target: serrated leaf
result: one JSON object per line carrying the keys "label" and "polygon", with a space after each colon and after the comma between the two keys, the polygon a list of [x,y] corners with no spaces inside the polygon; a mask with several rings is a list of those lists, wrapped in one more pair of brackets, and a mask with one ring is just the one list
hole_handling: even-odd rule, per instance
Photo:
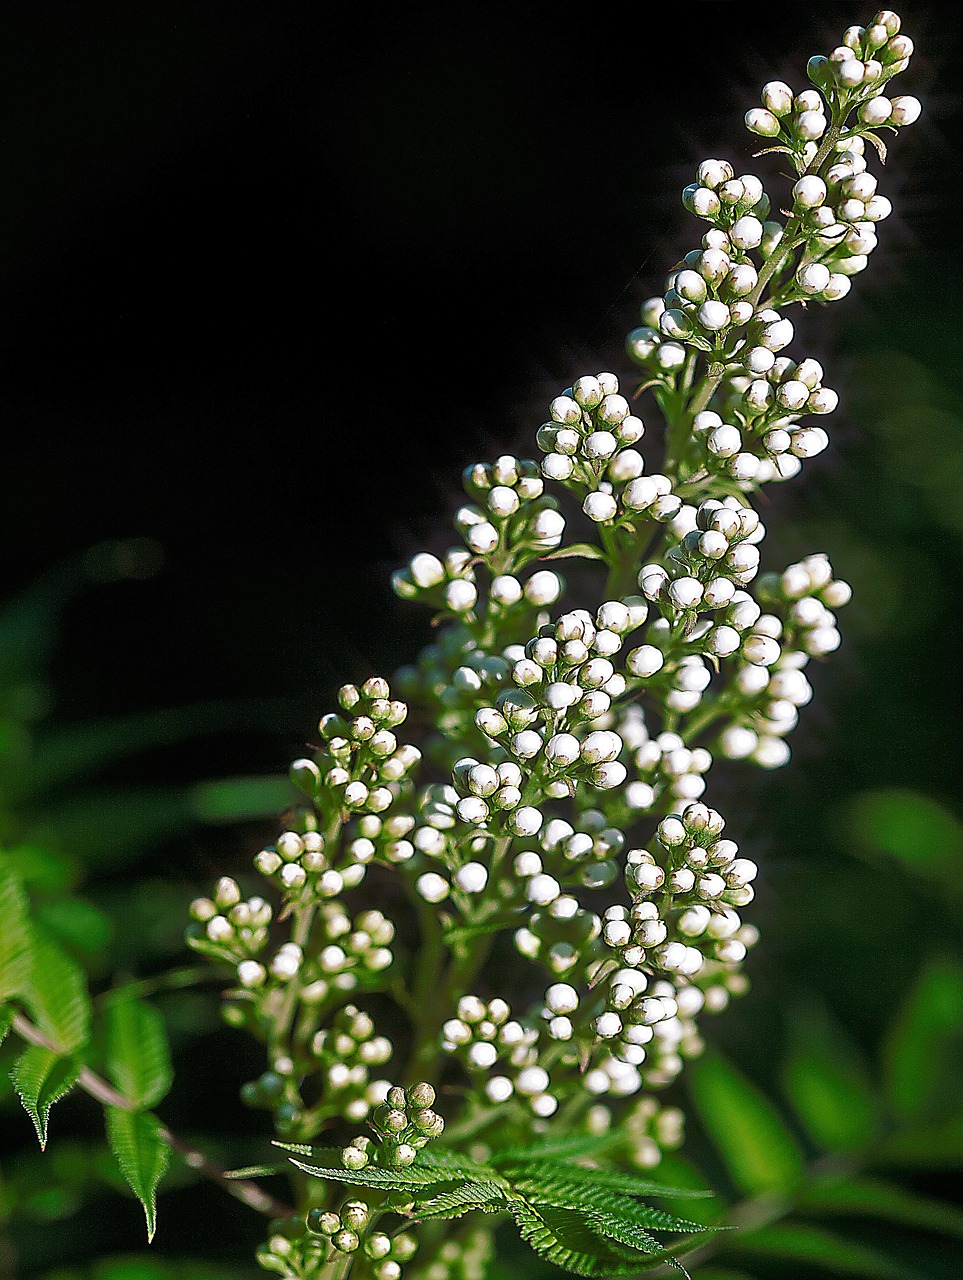
{"label": "serrated leaf", "polygon": [[616,1131],[611,1130],[602,1135],[574,1135],[570,1137],[546,1140],[541,1143],[510,1146],[493,1152],[489,1158],[491,1164],[496,1167],[504,1164],[578,1159],[598,1155],[616,1146],[625,1139]]}
{"label": "serrated leaf", "polygon": [[33,930],[30,973],[23,997],[39,1028],[63,1054],[73,1052],[87,1043],[90,1033],[91,1005],[83,971],[39,930]]}
{"label": "serrated leaf", "polygon": [[689,1087],[703,1125],[717,1147],[736,1186],[750,1196],[770,1193],[791,1194],[802,1180],[804,1162],[798,1145],[773,1106],[760,1090],[718,1054],[708,1054],[694,1062],[689,1074]]}
{"label": "serrated leaf", "polygon": [[460,1217],[469,1212],[482,1210],[490,1212],[506,1205],[506,1197],[502,1188],[492,1183],[473,1181],[464,1181],[449,1190],[444,1191],[417,1205],[413,1215],[417,1220],[426,1220],[430,1218],[452,1219]]}
{"label": "serrated leaf", "polygon": [[44,1047],[31,1045],[18,1058],[11,1072],[11,1080],[23,1106],[33,1122],[41,1148],[45,1149],[47,1141],[47,1129],[50,1110],[54,1104],[68,1093],[76,1081],[80,1070],[79,1064],[72,1059],[56,1053]]}
{"label": "serrated leaf", "polygon": [[540,1179],[521,1178],[513,1182],[514,1189],[521,1192],[529,1203],[614,1216],[640,1227],[684,1233],[702,1232],[707,1229],[701,1224],[677,1217],[658,1209],[642,1204],[603,1185],[598,1185],[589,1180],[569,1179],[559,1171]]}
{"label": "serrated leaf", "polygon": [[859,1061],[856,1050],[848,1041],[842,1029],[832,1023],[825,1011],[814,1006],[795,1010],[790,1022],[790,1048],[782,1073],[785,1092],[806,1129],[818,1146],[830,1151],[848,1151],[861,1147],[870,1141],[877,1127],[876,1104],[870,1083]]}
{"label": "serrated leaf", "polygon": [[499,1185],[508,1186],[495,1170],[488,1166],[472,1159],[467,1155],[440,1147],[435,1147],[420,1151],[418,1158],[418,1167],[454,1176],[465,1176],[476,1179],[488,1179]]}
{"label": "serrated leaf", "polygon": [[287,1171],[287,1161],[273,1164],[261,1164],[223,1171],[223,1176],[228,1179],[253,1179],[261,1177],[271,1176]]}
{"label": "serrated leaf", "polygon": [[957,961],[948,957],[930,961],[904,1000],[888,1032],[883,1058],[887,1099],[894,1112],[902,1118],[933,1118],[958,1101],[963,1073],[963,969]]}
{"label": "serrated leaf", "polygon": [[28,902],[21,883],[5,854],[0,853],[0,1001],[23,993],[29,981],[30,969],[30,934],[28,920]]}
{"label": "serrated leaf", "polygon": [[555,560],[573,558],[577,558],[607,562],[606,557],[600,548],[592,544],[580,543],[561,548],[544,554],[539,557],[540,560]]}
{"label": "serrated leaf", "polygon": [[945,1236],[963,1238],[963,1211],[955,1205],[917,1195],[899,1186],[868,1178],[852,1178],[838,1181],[817,1183],[808,1188],[801,1204],[803,1211],[872,1218],[910,1228],[935,1232]]}
{"label": "serrated leaf", "polygon": [[[462,1175],[439,1171],[412,1165],[402,1170],[386,1169],[370,1165],[357,1171],[344,1168],[340,1161],[340,1151],[332,1151],[332,1155],[338,1161],[330,1164],[310,1164],[292,1158],[291,1163],[300,1170],[313,1176],[350,1185],[401,1191],[415,1195],[427,1188],[461,1179]],[[314,1159],[327,1153],[314,1152]]]}
{"label": "serrated leaf", "polygon": [[8,1007],[0,1009],[0,1044],[1,1046],[13,1022],[15,1015],[15,1010]]}
{"label": "serrated leaf", "polygon": [[532,1161],[511,1164],[511,1175],[515,1178],[521,1177],[535,1180],[541,1177],[553,1180],[560,1178],[587,1188],[603,1189],[629,1196],[638,1197],[653,1195],[677,1198],[709,1198],[714,1194],[708,1190],[674,1187],[644,1179],[623,1171],[584,1166],[567,1162],[542,1164]]}
{"label": "serrated leaf", "polygon": [[557,1266],[581,1276],[594,1277],[616,1277],[636,1275],[646,1256],[633,1251],[635,1257],[627,1258],[626,1251],[607,1249],[604,1240],[578,1215],[548,1208],[537,1209],[521,1199],[513,1199],[508,1206],[522,1237],[537,1254]]}
{"label": "serrated leaf", "polygon": [[139,1110],[154,1107],[167,1094],[172,1082],[172,1072],[165,1026],[160,1014],[148,1004],[128,996],[109,1002],[106,1013],[106,1061],[108,1074],[119,1091]]}
{"label": "serrated leaf", "polygon": [[733,1246],[738,1253],[757,1258],[773,1258],[798,1263],[808,1263],[824,1269],[834,1277],[860,1277],[866,1280],[925,1280],[921,1273],[864,1244],[807,1226],[793,1223],[782,1223],[764,1228],[752,1233],[739,1234],[733,1238]]}
{"label": "serrated leaf", "polygon": [[148,1241],[152,1240],[156,1229],[156,1190],[168,1166],[170,1151],[160,1135],[160,1123],[150,1112],[132,1112],[113,1107],[106,1107],[106,1116],[108,1142],[126,1180],[143,1206],[146,1218]]}

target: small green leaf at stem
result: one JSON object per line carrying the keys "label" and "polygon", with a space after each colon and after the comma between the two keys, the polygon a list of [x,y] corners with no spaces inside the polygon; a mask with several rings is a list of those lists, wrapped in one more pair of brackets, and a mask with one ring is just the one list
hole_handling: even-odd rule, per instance
{"label": "small green leaf at stem", "polygon": [[49,1114],[53,1105],[70,1091],[77,1079],[80,1069],[78,1063],[45,1047],[30,1045],[17,1060],[11,1072],[11,1080],[24,1108],[33,1122],[41,1148],[46,1148]]}
{"label": "small green leaf at stem", "polygon": [[84,973],[72,960],[41,932],[35,929],[32,933],[30,974],[24,993],[24,999],[39,1028],[63,1054],[73,1052],[87,1043],[90,1033],[91,1006]]}
{"label": "small green leaf at stem", "polygon": [[156,1228],[156,1190],[168,1166],[170,1151],[160,1135],[160,1123],[150,1112],[133,1112],[110,1106],[106,1108],[107,1133],[109,1145],[128,1183],[143,1206],[146,1218],[148,1241],[152,1241]]}
{"label": "small green leaf at stem", "polygon": [[172,1071],[165,1027],[161,1016],[150,1005],[128,996],[111,1002],[106,1012],[107,1072],[115,1086],[138,1110],[154,1107],[168,1093],[172,1080]]}
{"label": "small green leaf at stem", "polygon": [[30,936],[27,912],[28,908],[27,898],[21,883],[6,855],[0,852],[0,1001],[23,993],[29,980],[30,970]]}
{"label": "small green leaf at stem", "polygon": [[591,544],[579,543],[564,547],[544,554],[539,557],[540,560],[554,560],[576,558],[606,562],[607,558],[600,548]]}

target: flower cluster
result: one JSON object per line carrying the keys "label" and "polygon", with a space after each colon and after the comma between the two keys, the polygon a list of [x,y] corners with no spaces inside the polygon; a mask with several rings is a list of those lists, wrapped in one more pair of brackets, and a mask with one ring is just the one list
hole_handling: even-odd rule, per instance
{"label": "flower cluster", "polygon": [[[793,165],[792,187],[771,204],[761,178],[716,159],[701,163],[682,205],[708,228],[643,309],[626,347],[665,426],[665,453],[653,459],[642,418],[614,372],[586,373],[556,395],[536,433],[540,461],[506,455],[463,472],[466,501],[453,515],[458,546],[416,555],[393,579],[397,595],[434,611],[435,639],[393,681],[402,702],[379,677],[339,691],[340,710],[321,719],[319,748],[291,771],[307,800],[254,863],[284,904],[278,913],[228,879],[193,906],[193,946],[232,966],[231,1015],[269,1045],[269,1070],[247,1087],[247,1101],[273,1108],[283,1133],[308,1141],[328,1125],[366,1120],[372,1133],[341,1148],[344,1170],[397,1177],[443,1129],[433,1086],[451,1086],[446,1148],[532,1142],[562,1116],[585,1135],[619,1127],[626,1163],[648,1168],[681,1139],[682,1114],[656,1097],[704,1047],[702,1021],[749,987],[743,965],[759,934],[744,918],[758,873],[704,798],[715,755],[774,769],[789,760],[788,736],[814,693],[805,669],[840,645],[836,614],[851,593],[819,553],[772,572],[757,494],[766,483],[789,480],[831,443],[823,423],[839,403],[817,360],[796,354],[788,306],[840,300],[865,265],[890,206],[867,167],[866,143],[917,118],[916,99],[882,94],[912,52],[895,15],[883,10],[868,28],[851,28],[830,56],[811,59],[807,90],[772,81],[745,122]],[[314,1276],[305,1258],[358,1255],[380,1280],[397,1276],[406,1246],[373,1226],[382,1208],[351,1200],[318,1207],[286,1246],[284,1274]],[[431,1079],[406,1090],[379,1079],[396,1056],[407,1059],[407,1079]],[[453,1241],[430,1265],[439,1278],[466,1262]],[[392,1041],[375,1028],[391,1003]],[[418,746],[400,744],[396,731],[406,721]],[[571,586],[554,562],[574,562]]]}

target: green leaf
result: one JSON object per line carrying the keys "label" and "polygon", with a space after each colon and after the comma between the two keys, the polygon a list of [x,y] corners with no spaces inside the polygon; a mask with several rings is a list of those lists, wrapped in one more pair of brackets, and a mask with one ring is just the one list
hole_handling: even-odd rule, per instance
{"label": "green leaf", "polygon": [[46,1148],[48,1118],[52,1106],[69,1092],[75,1083],[81,1067],[77,1062],[43,1047],[30,1045],[18,1059],[11,1072],[11,1080],[24,1108],[33,1122],[42,1149]]}
{"label": "green leaf", "polygon": [[161,1127],[157,1118],[148,1112],[138,1113],[126,1111],[115,1107],[106,1107],[108,1143],[127,1181],[144,1208],[147,1226],[148,1241],[152,1240],[156,1229],[156,1190],[168,1166],[170,1151],[161,1137]]}
{"label": "green leaf", "polygon": [[30,967],[30,939],[27,897],[19,880],[5,854],[0,853],[0,1001],[23,993],[29,981]]}
{"label": "green leaf", "polygon": [[467,1180],[448,1190],[444,1191],[417,1205],[413,1215],[416,1219],[425,1220],[432,1218],[452,1219],[460,1217],[469,1212],[482,1210],[489,1212],[505,1207],[506,1197],[502,1188],[492,1183]]}
{"label": "green leaf", "polygon": [[546,1140],[541,1143],[510,1146],[493,1152],[489,1158],[491,1164],[497,1168],[501,1164],[569,1160],[598,1155],[618,1145],[625,1139],[615,1130],[599,1135],[580,1135]]}
{"label": "green leaf", "polygon": [[833,1277],[862,1277],[866,1280],[925,1280],[920,1272],[905,1266],[870,1247],[808,1226],[792,1223],[780,1223],[749,1234],[734,1236],[732,1245],[738,1253],[757,1258],[775,1258],[822,1267]]}
{"label": "green leaf", "polygon": [[557,1266],[581,1276],[596,1277],[615,1277],[636,1275],[646,1257],[633,1250],[627,1259],[625,1251],[607,1248],[605,1242],[580,1215],[547,1207],[535,1208],[522,1199],[512,1199],[508,1206],[522,1237],[537,1254]]}
{"label": "green leaf", "polygon": [[803,1158],[796,1141],[770,1102],[757,1088],[718,1054],[708,1054],[694,1062],[689,1074],[689,1087],[703,1125],[718,1149],[736,1186],[749,1196],[770,1193],[791,1194],[802,1180]]}
{"label": "green leaf", "polygon": [[958,1102],[963,1074],[963,967],[953,958],[931,960],[899,1009],[888,1034],[884,1052],[884,1079],[888,1101],[894,1112],[902,1118],[934,1118]]}
{"label": "green leaf", "polygon": [[223,1176],[228,1179],[251,1179],[275,1175],[287,1171],[287,1161],[273,1164],[265,1164],[253,1165],[225,1171]]}
{"label": "green leaf", "polygon": [[848,803],[845,818],[853,847],[877,861],[881,856],[897,859],[906,868],[957,891],[963,862],[963,827],[947,808],[925,795],[902,787],[859,792]]}
{"label": "green leaf", "polygon": [[539,556],[539,560],[555,560],[573,558],[579,558],[607,562],[606,556],[600,548],[592,544],[578,543],[566,547],[562,547]]}
{"label": "green leaf", "polygon": [[951,1204],[917,1195],[898,1186],[868,1178],[854,1178],[841,1181],[816,1183],[808,1188],[801,1204],[802,1209],[812,1212],[873,1218],[913,1229],[931,1231],[942,1235],[963,1239],[963,1209]]}
{"label": "green leaf", "polygon": [[62,1053],[70,1053],[82,1047],[89,1040],[91,1009],[84,973],[72,960],[40,931],[33,929],[32,963],[24,998],[39,1028]]}
{"label": "green leaf", "polygon": [[167,1093],[172,1083],[172,1071],[164,1021],[155,1009],[142,1001],[128,997],[113,1001],[108,1005],[106,1013],[106,1038],[107,1072],[116,1087],[138,1110],[154,1107]]}
{"label": "green leaf", "polygon": [[569,1184],[590,1189],[605,1190],[632,1197],[659,1196],[678,1198],[708,1198],[714,1194],[708,1190],[678,1188],[640,1178],[633,1174],[617,1170],[583,1166],[570,1163],[541,1163],[533,1161],[523,1162],[513,1162],[508,1171],[513,1179],[528,1179],[535,1183],[541,1178],[553,1183],[560,1179]]}
{"label": "green leaf", "polygon": [[11,1008],[8,1007],[4,1008],[0,1008],[0,1044],[1,1046],[13,1022],[15,1015],[15,1010]]}
{"label": "green leaf", "polygon": [[848,1151],[863,1146],[872,1138],[877,1126],[876,1105],[871,1086],[854,1047],[848,1040],[842,1028],[834,1024],[825,1010],[816,1006],[796,1008],[790,1019],[790,1049],[782,1071],[784,1089],[801,1121],[817,1145],[829,1151]]}
{"label": "green leaf", "polygon": [[341,1163],[341,1151],[333,1149],[329,1151],[313,1151],[313,1158],[324,1160],[322,1164],[308,1164],[295,1158],[290,1161],[294,1166],[313,1176],[351,1185],[402,1191],[415,1195],[427,1188],[462,1179],[462,1174],[435,1170],[415,1164],[403,1169],[388,1169],[370,1165],[358,1171],[345,1169]]}

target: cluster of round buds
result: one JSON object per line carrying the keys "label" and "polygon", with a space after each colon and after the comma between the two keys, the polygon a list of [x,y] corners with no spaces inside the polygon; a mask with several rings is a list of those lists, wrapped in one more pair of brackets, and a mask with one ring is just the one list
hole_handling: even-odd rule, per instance
{"label": "cluster of round buds", "polygon": [[695,182],[683,189],[683,206],[690,212],[728,231],[750,212],[756,215],[757,220],[765,219],[769,210],[769,202],[759,178],[751,173],[736,177],[732,166],[726,161],[710,159],[699,164]]}
{"label": "cluster of round buds", "polygon": [[336,897],[346,889],[358,885],[364,877],[364,867],[356,863],[333,870],[326,855],[324,836],[314,828],[303,831],[286,830],[279,835],[274,844],[263,849],[255,856],[254,864],[258,871],[284,892],[297,893],[310,886],[311,895],[320,900]]}
{"label": "cluster of round buds", "polygon": [[337,1212],[314,1209],[308,1213],[306,1223],[309,1231],[326,1239],[336,1252],[351,1255],[359,1252],[374,1264],[370,1274],[377,1280],[398,1280],[402,1273],[402,1264],[412,1258],[418,1249],[413,1237],[407,1234],[390,1235],[371,1229],[374,1212],[369,1204],[359,1199],[345,1202]]}
{"label": "cluster of round buds", "polygon": [[457,1057],[471,1074],[486,1073],[484,1092],[490,1101],[498,1103],[515,1096],[525,1100],[536,1117],[547,1118],[556,1112],[558,1100],[549,1090],[551,1077],[539,1063],[539,1030],[537,1025],[526,1025],[511,1018],[511,1008],[504,1000],[497,998],[487,1003],[476,996],[466,995],[459,1000],[456,1017],[447,1021],[442,1028],[442,1050]]}
{"label": "cluster of round buds", "polygon": [[794,95],[790,87],[781,81],[773,81],[764,85],[761,96],[762,106],[750,109],[745,115],[745,123],[750,132],[762,137],[780,139],[807,162],[815,155],[818,143],[829,127],[829,114],[826,102],[822,95],[813,88]]}
{"label": "cluster of round buds", "polygon": [[379,910],[365,910],[352,919],[338,902],[328,902],[319,911],[319,946],[307,955],[293,942],[283,944],[270,966],[270,974],[280,982],[286,982],[297,976],[300,984],[299,1001],[308,1004],[322,1004],[332,991],[349,992],[361,987],[374,988],[383,982],[381,975],[394,962],[390,944],[394,937],[394,925]]}
{"label": "cluster of round buds", "polygon": [[554,976],[562,977],[577,969],[586,969],[595,955],[597,941],[601,931],[601,921],[595,913],[581,907],[573,896],[562,893],[557,880],[546,873],[533,870],[539,863],[538,854],[521,852],[516,859],[516,874],[524,878],[532,895],[541,898],[556,894],[547,905],[530,916],[526,925],[516,931],[514,939],[517,950],[528,959],[542,963]]}
{"label": "cluster of round buds", "polygon": [[674,619],[687,612],[714,611],[728,607],[737,589],[748,585],[757,574],[759,563],[758,545],[765,537],[765,528],[754,510],[731,497],[724,500],[706,499],[695,512],[694,527],[667,553],[665,566],[654,564],[644,565],[639,575],[639,584],[647,597],[661,604],[669,617]]}
{"label": "cluster of round buds", "polygon": [[[354,813],[384,813],[400,793],[407,776],[421,758],[416,747],[399,744],[394,731],[408,715],[405,703],[391,697],[387,680],[373,676],[360,687],[345,684],[338,693],[341,712],[324,715],[318,728],[325,745],[315,758],[297,760],[291,768],[294,779],[322,810],[333,807],[344,820]],[[302,855],[310,853],[309,869],[322,870],[324,865],[323,846],[303,849],[289,860],[277,849],[277,863],[268,858],[260,868],[268,876],[278,871],[283,860],[303,861]]]}
{"label": "cluster of round buds", "polygon": [[469,615],[477,602],[478,595],[473,564],[473,552],[464,548],[449,548],[441,559],[431,553],[423,552],[414,556],[406,568],[392,574],[392,586],[397,596],[407,600],[419,600],[456,615]]}
{"label": "cluster of round buds", "polygon": [[566,524],[555,499],[544,495],[544,485],[537,462],[504,455],[493,464],[476,463],[464,472],[464,484],[468,493],[477,499],[477,505],[464,506],[455,513],[455,524],[474,556],[486,557],[509,548],[542,552],[556,548],[561,541]]}
{"label": "cluster of round buds", "polygon": [[[540,829],[543,819],[540,809],[520,804],[526,779],[520,766],[512,760],[494,766],[466,757],[456,762],[453,771],[454,789],[461,798],[456,801],[455,812],[460,822],[497,832],[523,836],[533,835]],[[518,706],[510,701],[510,693],[500,703],[511,716]],[[478,889],[465,885],[465,892],[480,892],[485,886],[483,882]]]}
{"label": "cluster of round buds", "polygon": [[667,380],[673,379],[684,367],[687,357],[685,345],[678,341],[664,337],[660,328],[660,318],[666,308],[663,296],[646,299],[641,308],[642,325],[630,331],[626,339],[626,351],[630,358],[649,372],[651,376]]}
{"label": "cluster of round buds", "polygon": [[849,101],[859,104],[859,120],[865,125],[875,127],[886,124],[896,127],[914,122],[918,118],[920,107],[916,98],[900,97],[891,100],[883,97],[878,91],[886,81],[905,69],[913,52],[913,41],[900,33],[901,20],[893,11],[879,11],[868,27],[851,26],[844,34],[842,43],[827,57],[817,57],[810,60],[809,75],[818,83],[834,84],[841,91],[849,91]]}
{"label": "cluster of round buds", "polygon": [[311,1053],[323,1075],[324,1104],[335,1108],[346,1119],[357,1122],[366,1119],[372,1107],[384,1102],[390,1084],[382,1079],[371,1081],[371,1069],[385,1066],[392,1059],[393,1047],[388,1037],[377,1034],[371,1017],[353,1005],[347,1005],[337,1012],[330,1027],[316,1032],[311,1042]]}
{"label": "cluster of round buds", "polygon": [[680,735],[670,731],[664,731],[651,738],[637,708],[629,708],[635,713],[619,726],[631,755],[638,777],[624,788],[624,799],[631,812],[648,812],[661,802],[673,810],[699,798],[705,791],[705,775],[712,763],[711,753],[703,747],[688,748]]}
{"label": "cluster of round buds", "polygon": [[759,583],[761,598],[778,606],[784,618],[784,629],[787,646],[809,657],[821,657],[835,650],[841,642],[833,610],[848,604],[853,591],[847,582],[834,578],[831,564],[825,554],[816,554],[790,566],[780,575],[768,576]]}
{"label": "cluster of round buds", "polygon": [[753,214],[746,214],[735,221],[725,232],[718,228],[707,233],[703,240],[704,248],[687,254],[681,267],[670,276],[669,285],[658,320],[660,333],[670,339],[688,343],[708,351],[732,328],[746,325],[754,316],[754,306],[750,298],[759,283],[757,269],[747,257],[748,250],[762,247],[771,229]]}
{"label": "cluster of round buds", "polygon": [[230,877],[222,877],[215,886],[212,897],[195,899],[189,908],[193,923],[186,938],[193,949],[237,966],[239,984],[246,987],[261,985],[267,976],[263,966],[253,958],[263,951],[268,941],[268,933],[273,915],[272,906],[259,896],[244,899],[237,881]]}
{"label": "cluster of round buds", "polygon": [[617,512],[617,505],[612,493],[613,483],[640,475],[643,468],[642,456],[632,447],[644,435],[644,424],[631,411],[630,403],[619,392],[618,378],[613,374],[604,372],[594,376],[583,376],[551,402],[550,419],[539,428],[536,440],[546,455],[541,468],[544,476],[554,481],[572,482],[586,490],[582,508],[592,521],[601,523],[613,519]]}
{"label": "cluster of round buds", "polygon": [[367,1137],[357,1137],[341,1151],[342,1164],[347,1169],[357,1171],[366,1167],[374,1156],[381,1167],[403,1168],[414,1164],[418,1150],[444,1131],[444,1120],[433,1108],[436,1093],[430,1084],[422,1082],[407,1089],[396,1086],[389,1086],[384,1100],[373,1112],[368,1123],[375,1135],[375,1141]]}

